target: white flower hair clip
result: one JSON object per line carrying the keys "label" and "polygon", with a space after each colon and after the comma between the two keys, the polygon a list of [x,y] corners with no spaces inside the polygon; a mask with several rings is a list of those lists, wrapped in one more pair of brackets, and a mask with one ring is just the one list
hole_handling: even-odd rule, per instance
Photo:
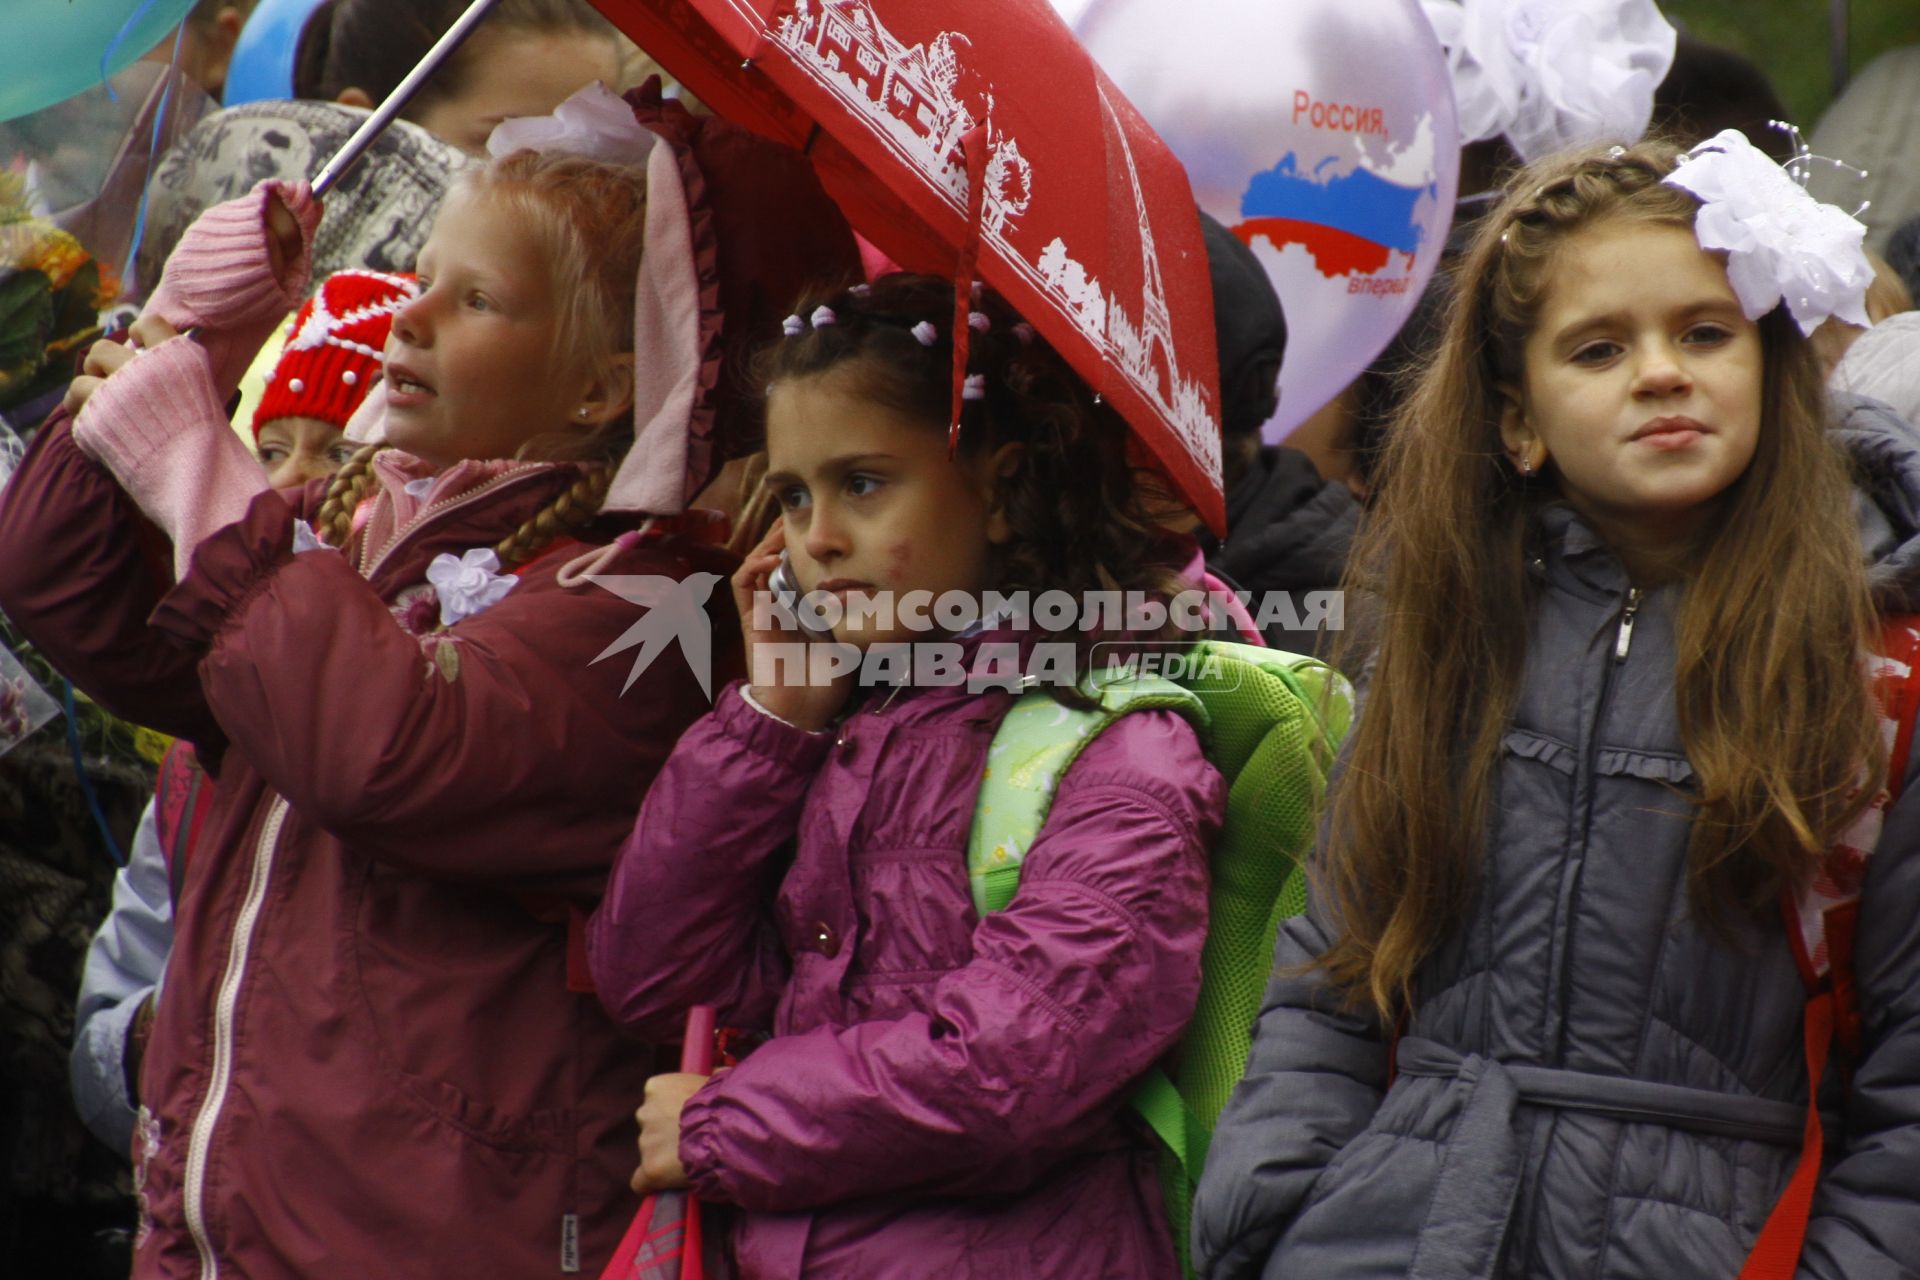
{"label": "white flower hair clip", "polygon": [[1704,250],[1726,252],[1728,279],[1747,317],[1756,321],[1784,300],[1802,333],[1810,333],[1830,315],[1865,328],[1869,323],[1863,300],[1874,273],[1863,251],[1864,225],[1843,210],[1816,200],[1795,177],[1807,173],[1810,159],[1802,142],[1794,161],[1783,167],[1757,148],[1739,131],[1728,129],[1693,148],[1664,182],[1691,194],[1702,203],[1695,219],[1696,237]]}
{"label": "white flower hair clip", "polygon": [[443,626],[452,626],[464,619],[485,611],[503,599],[519,581],[515,576],[499,574],[500,562],[492,548],[472,548],[456,559],[451,553],[441,553],[434,558],[426,570],[426,576],[439,601],[440,620]]}
{"label": "white flower hair clip", "polygon": [[963,384],[962,399],[969,401],[985,400],[986,396],[986,382],[984,374],[971,374],[966,377]]}
{"label": "white flower hair clip", "polygon": [[991,327],[991,319],[986,313],[975,310],[969,313],[967,320],[968,328],[977,333],[984,333],[989,331]]}
{"label": "white flower hair clip", "polygon": [[810,315],[809,320],[811,327],[817,329],[821,327],[837,324],[837,314],[828,306],[822,305],[817,307]]}
{"label": "white flower hair clip", "polygon": [[1448,58],[1463,143],[1502,135],[1527,162],[1572,145],[1603,141],[1637,141],[1650,123],[1654,92],[1672,64],[1677,34],[1652,0],[1422,0],[1423,10]]}
{"label": "white flower hair clip", "polygon": [[922,320],[913,326],[908,332],[922,345],[929,348],[935,345],[938,339],[938,330],[931,321]]}
{"label": "white flower hair clip", "polygon": [[805,321],[796,313],[785,318],[782,323],[783,334],[788,337],[799,336],[807,327]]}

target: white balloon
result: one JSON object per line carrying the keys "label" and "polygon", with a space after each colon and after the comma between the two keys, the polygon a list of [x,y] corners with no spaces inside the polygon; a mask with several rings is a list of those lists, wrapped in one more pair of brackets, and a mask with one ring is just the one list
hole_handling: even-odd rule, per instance
{"label": "white balloon", "polygon": [[1051,0],[1052,6],[1070,27],[1077,23],[1095,0]]}
{"label": "white balloon", "polygon": [[1458,130],[1445,55],[1415,0],[1094,0],[1075,26],[1087,48],[1186,165],[1198,204],[1251,245],[1280,295],[1289,330],[1277,413],[1263,434],[1277,441],[1333,398],[1379,354],[1412,311],[1437,264],[1451,223],[1458,173]]}

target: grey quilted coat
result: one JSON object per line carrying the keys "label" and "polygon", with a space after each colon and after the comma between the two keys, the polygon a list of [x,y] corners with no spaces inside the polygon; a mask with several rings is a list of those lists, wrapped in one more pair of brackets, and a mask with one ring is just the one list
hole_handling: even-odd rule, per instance
{"label": "grey quilted coat", "polygon": [[[1740,922],[1729,940],[1692,921],[1684,889],[1690,767],[1682,751],[1672,698],[1674,592],[1657,589],[1641,597],[1621,656],[1629,583],[1615,558],[1568,509],[1547,510],[1527,670],[1500,766],[1480,893],[1463,926],[1422,969],[1390,1088],[1386,1037],[1377,1021],[1338,1010],[1318,974],[1275,978],[1258,1024],[1249,1071],[1220,1118],[1193,1218],[1195,1257],[1203,1276],[1284,1280],[1461,1280],[1502,1277],[1656,1280],[1735,1276],[1797,1159],[1806,1103],[1801,980],[1778,920]],[[1872,1280],[1920,1275],[1920,792],[1911,770],[1869,868],[1856,951],[1865,1044],[1851,1090],[1832,1089],[1828,1153],[1798,1274],[1806,1280]],[[1848,402],[1838,434],[1860,467],[1860,518],[1882,609],[1909,613],[1920,603],[1920,452],[1911,429],[1871,402]],[[1318,905],[1281,929],[1280,974],[1323,951],[1331,923]]]}

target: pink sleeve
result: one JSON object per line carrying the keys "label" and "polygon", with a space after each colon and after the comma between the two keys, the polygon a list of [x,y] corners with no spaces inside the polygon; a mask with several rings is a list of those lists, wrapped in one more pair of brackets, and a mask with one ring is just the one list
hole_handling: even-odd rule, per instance
{"label": "pink sleeve", "polygon": [[193,550],[211,533],[242,518],[254,497],[267,488],[265,473],[231,427],[212,383],[211,356],[196,340],[181,335],[141,354],[103,382],[88,400],[73,428],[73,439],[82,452],[105,466],[149,519],[172,539],[176,579],[184,578]]}
{"label": "pink sleeve", "polygon": [[[236,388],[249,363],[279,322],[303,302],[311,271],[313,237],[323,211],[306,185],[267,181],[245,196],[208,208],[188,230],[168,260],[162,279],[145,308],[179,330],[199,329],[198,338],[210,353],[214,388],[222,401]],[[271,200],[278,200],[292,213],[302,232],[302,248],[277,279],[270,267],[266,213]]]}

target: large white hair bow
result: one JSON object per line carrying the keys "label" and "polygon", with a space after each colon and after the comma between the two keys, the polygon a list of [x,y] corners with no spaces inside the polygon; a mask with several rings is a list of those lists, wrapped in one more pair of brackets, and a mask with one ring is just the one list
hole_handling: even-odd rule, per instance
{"label": "large white hair bow", "polygon": [[1874,274],[1862,248],[1866,227],[1838,207],[1817,201],[1781,166],[1757,148],[1742,133],[1729,129],[1694,147],[1664,183],[1689,192],[1702,202],[1694,224],[1702,248],[1728,253],[1727,274],[1747,318],[1757,320],[1784,300],[1803,333],[1809,333],[1829,316],[1864,327],[1869,324],[1863,301]]}
{"label": "large white hair bow", "polygon": [[1462,141],[1476,141],[1504,134],[1523,161],[1573,145],[1605,141],[1631,143],[1639,140],[1650,120],[1654,92],[1673,62],[1676,34],[1652,0],[1421,0],[1423,8],[1448,56]]}
{"label": "large white hair bow", "polygon": [[486,143],[490,156],[497,158],[522,149],[573,154],[604,162],[642,166],[659,137],[639,124],[631,107],[604,85],[596,81],[580,89],[545,116],[504,118],[494,129]]}

